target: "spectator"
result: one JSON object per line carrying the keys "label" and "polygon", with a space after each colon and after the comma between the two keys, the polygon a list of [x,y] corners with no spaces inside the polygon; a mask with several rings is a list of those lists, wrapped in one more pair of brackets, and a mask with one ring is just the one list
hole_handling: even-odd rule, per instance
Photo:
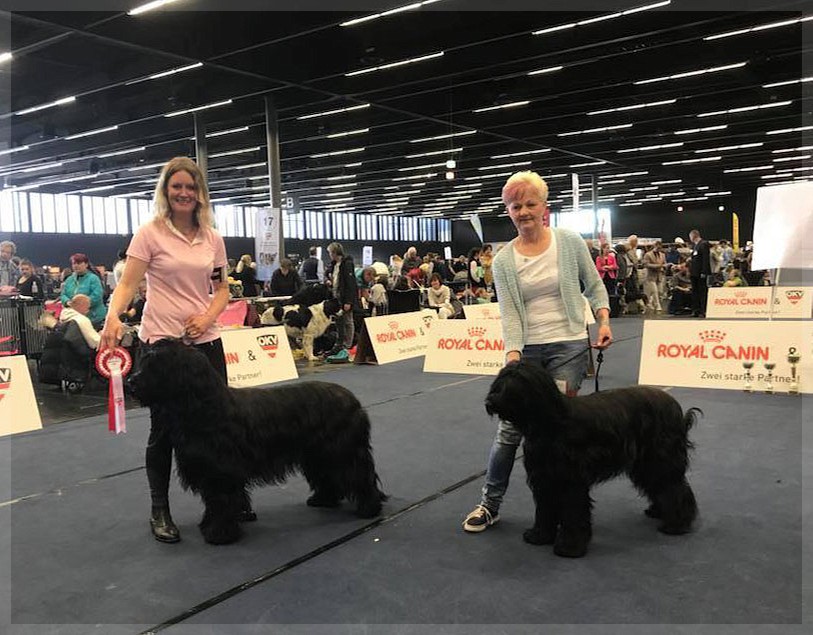
{"label": "spectator", "polygon": [[76,322],[85,341],[90,349],[96,350],[99,346],[101,338],[88,316],[91,306],[91,298],[81,293],[76,293],[70,301],[69,305],[63,309],[60,313],[59,321],[63,323],[72,322]]}
{"label": "spectator", "polygon": [[483,277],[483,282],[486,288],[490,289],[493,283],[492,267],[493,257],[493,248],[491,244],[483,244],[480,255],[480,262],[482,267]]}
{"label": "spectator", "polygon": [[719,243],[721,250],[721,264],[723,271],[727,271],[728,266],[732,264],[734,257],[734,253],[732,248],[729,244],[727,240],[724,239],[719,241]]}
{"label": "spectator", "polygon": [[309,247],[309,256],[303,261],[299,271],[299,274],[305,284],[319,283],[325,281],[325,273],[324,262],[316,256],[318,251],[316,246]]}
{"label": "spectator", "polygon": [[104,292],[100,278],[97,274],[90,271],[90,261],[84,253],[74,253],[70,259],[73,272],[64,282],[60,296],[63,306],[67,306],[75,294],[82,293],[90,298],[90,309],[87,316],[96,327],[101,327],[105,319],[106,313],[106,308],[103,302]]}
{"label": "spectator", "polygon": [[685,312],[691,312],[691,292],[692,294],[691,281],[688,268],[685,259],[673,267],[672,286],[672,290],[668,310],[669,315],[678,315]]}
{"label": "spectator", "polygon": [[454,315],[454,309],[451,303],[451,291],[449,287],[443,284],[442,277],[437,273],[433,273],[430,280],[430,285],[427,291],[427,297],[429,308],[437,308],[439,319],[446,319]]}
{"label": "spectator", "polygon": [[33,265],[30,260],[24,259],[20,263],[20,270],[21,274],[16,283],[16,286],[20,295],[26,296],[38,299],[45,299],[44,286],[42,278],[35,274]]}
{"label": "spectator", "polygon": [[122,322],[126,322],[132,324],[138,324],[142,321],[144,307],[146,303],[146,299],[147,285],[146,280],[142,280],[139,284],[137,294],[133,299],[125,312],[120,318]]}
{"label": "spectator", "polygon": [[286,258],[280,258],[279,267],[273,274],[269,286],[271,296],[291,296],[303,286],[302,280],[296,272],[290,259]]}
{"label": "spectator", "polygon": [[601,255],[600,250],[595,247],[593,239],[589,238],[585,238],[585,243],[590,253],[592,261],[595,261]]}
{"label": "spectator", "polygon": [[689,234],[690,240],[694,246],[692,252],[690,263],[690,273],[692,285],[692,301],[693,317],[705,317],[707,303],[708,279],[711,274],[710,247],[709,243],[702,238],[699,230],[693,229]]}
{"label": "spectator", "polygon": [[601,246],[600,254],[595,260],[595,264],[598,272],[607,290],[608,295],[616,295],[618,270],[618,265],[616,261],[615,254],[612,252],[608,243],[603,243]]}
{"label": "spectator", "polygon": [[737,287],[748,286],[738,269],[732,268],[730,271],[726,280],[722,286],[727,287]]}
{"label": "spectator", "polygon": [[650,250],[646,252],[643,259],[644,270],[645,274],[643,287],[645,295],[647,296],[649,309],[654,312],[662,313],[661,296],[661,291],[665,277],[664,271],[666,266],[665,257],[661,249],[662,245],[661,241],[656,241]]}
{"label": "spectator", "polygon": [[417,254],[417,249],[413,246],[409,247],[404,256],[401,270],[403,275],[407,275],[414,269],[419,268],[422,263],[422,259],[419,258]]}
{"label": "spectator", "polygon": [[467,259],[465,255],[460,255],[457,259],[453,260],[451,267],[454,273],[457,274],[463,272],[463,273],[467,272],[468,265],[467,264]]}
{"label": "spectator", "polygon": [[354,263],[352,257],[345,253],[342,244],[333,241],[327,248],[331,259],[334,263],[332,285],[334,296],[342,303],[342,311],[337,320],[337,325],[340,336],[335,349],[325,360],[333,363],[349,361],[349,349],[353,347],[354,331],[354,320],[353,311],[358,305],[358,288],[354,272]]}
{"label": "spectator", "polygon": [[113,268],[114,279],[114,283],[113,288],[118,285],[119,282],[123,273],[126,261],[126,250],[121,250],[117,252],[117,260]]}
{"label": "spectator", "polygon": [[254,297],[258,295],[258,286],[259,282],[256,275],[256,264],[252,262],[252,258],[250,254],[244,254],[237,263],[232,276],[235,280],[239,280],[242,285],[243,297]]}
{"label": "spectator", "polygon": [[472,294],[476,294],[477,290],[478,289],[485,286],[483,279],[483,269],[480,260],[481,250],[475,247],[471,249],[468,255],[467,273],[469,286]]}
{"label": "spectator", "polygon": [[14,287],[16,282],[20,277],[20,270],[12,259],[16,252],[16,245],[12,241],[7,240],[0,242],[0,289]]}

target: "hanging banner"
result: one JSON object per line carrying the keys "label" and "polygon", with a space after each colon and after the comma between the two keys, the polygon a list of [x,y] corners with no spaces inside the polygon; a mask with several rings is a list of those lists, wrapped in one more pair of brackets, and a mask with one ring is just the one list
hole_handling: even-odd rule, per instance
{"label": "hanging banner", "polygon": [[0,436],[4,436],[38,429],[42,427],[37,401],[34,394],[26,357],[22,355],[17,355],[6,357],[0,357]]}
{"label": "hanging banner", "polygon": [[298,377],[286,332],[284,326],[275,326],[254,329],[244,328],[221,331],[227,369],[228,386],[240,388],[274,383]]}
{"label": "hanging banner", "polygon": [[365,319],[365,326],[374,350],[376,360],[379,365],[425,355],[427,348],[427,334],[439,322],[434,311],[418,311],[414,312],[384,315]]}
{"label": "hanging banner", "polygon": [[373,261],[373,246],[363,246],[362,253],[362,265],[365,267],[372,265]]}
{"label": "hanging banner", "polygon": [[475,319],[500,319],[501,315],[500,310],[499,303],[494,302],[479,304],[463,305],[464,315],[466,320]]}
{"label": "hanging banner", "polygon": [[689,320],[646,320],[644,324],[639,375],[639,384],[719,389],[767,391],[786,394],[794,389],[800,392],[813,393],[813,353],[809,343],[813,341],[813,321],[727,321],[706,319],[700,322]]}
{"label": "hanging banner", "polygon": [[468,217],[480,241],[480,243],[484,243],[482,224],[480,219],[477,214],[473,214]]}
{"label": "hanging banner", "polygon": [[274,270],[278,269],[281,211],[277,208],[265,208],[257,212],[257,222],[255,242],[255,248],[257,268],[257,279],[265,281],[270,280]]}
{"label": "hanging banner", "polygon": [[428,337],[428,345],[424,365],[424,372],[430,372],[483,375],[496,375],[504,365],[505,348],[500,321],[491,319],[439,320],[433,325]]}
{"label": "hanging banner", "polygon": [[737,214],[733,212],[732,217],[732,247],[735,252],[739,250],[739,219]]}
{"label": "hanging banner", "polygon": [[773,318],[810,319],[813,315],[813,287],[714,287],[708,289],[707,318]]}

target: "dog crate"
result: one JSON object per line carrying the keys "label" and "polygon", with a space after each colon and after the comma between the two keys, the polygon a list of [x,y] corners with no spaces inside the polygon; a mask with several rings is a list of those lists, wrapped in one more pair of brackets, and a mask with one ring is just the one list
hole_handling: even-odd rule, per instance
{"label": "dog crate", "polygon": [[43,302],[38,300],[4,299],[0,301],[0,355],[5,356],[22,354],[35,359],[40,356],[44,348],[47,331],[37,323],[43,310]]}

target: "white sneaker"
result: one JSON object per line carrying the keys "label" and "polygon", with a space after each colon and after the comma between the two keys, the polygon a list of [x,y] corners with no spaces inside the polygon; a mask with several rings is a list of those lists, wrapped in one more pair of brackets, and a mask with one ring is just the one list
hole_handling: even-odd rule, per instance
{"label": "white sneaker", "polygon": [[465,531],[473,533],[481,532],[485,530],[490,526],[498,522],[500,517],[498,513],[493,513],[486,507],[482,505],[477,505],[473,511],[468,514],[462,526]]}

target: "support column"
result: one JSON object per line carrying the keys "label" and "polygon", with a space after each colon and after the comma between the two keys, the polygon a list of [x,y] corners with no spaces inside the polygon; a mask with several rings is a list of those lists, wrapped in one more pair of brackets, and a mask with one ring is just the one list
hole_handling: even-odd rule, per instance
{"label": "support column", "polygon": [[598,225],[597,212],[597,187],[596,178],[595,174],[591,174],[590,178],[591,180],[591,203],[592,211],[594,219],[593,228],[593,233],[592,237],[596,238],[599,229]]}
{"label": "support column", "polygon": [[[279,147],[279,136],[277,112],[272,97],[266,95],[265,100],[266,138],[268,173],[270,192],[269,205],[275,209],[281,209],[281,167]],[[284,257],[286,253],[284,243],[283,223],[279,222],[279,258]]]}
{"label": "support column", "polygon": [[205,125],[201,113],[193,113],[194,121],[196,161],[197,164],[203,174],[206,181],[208,184],[208,151]]}

